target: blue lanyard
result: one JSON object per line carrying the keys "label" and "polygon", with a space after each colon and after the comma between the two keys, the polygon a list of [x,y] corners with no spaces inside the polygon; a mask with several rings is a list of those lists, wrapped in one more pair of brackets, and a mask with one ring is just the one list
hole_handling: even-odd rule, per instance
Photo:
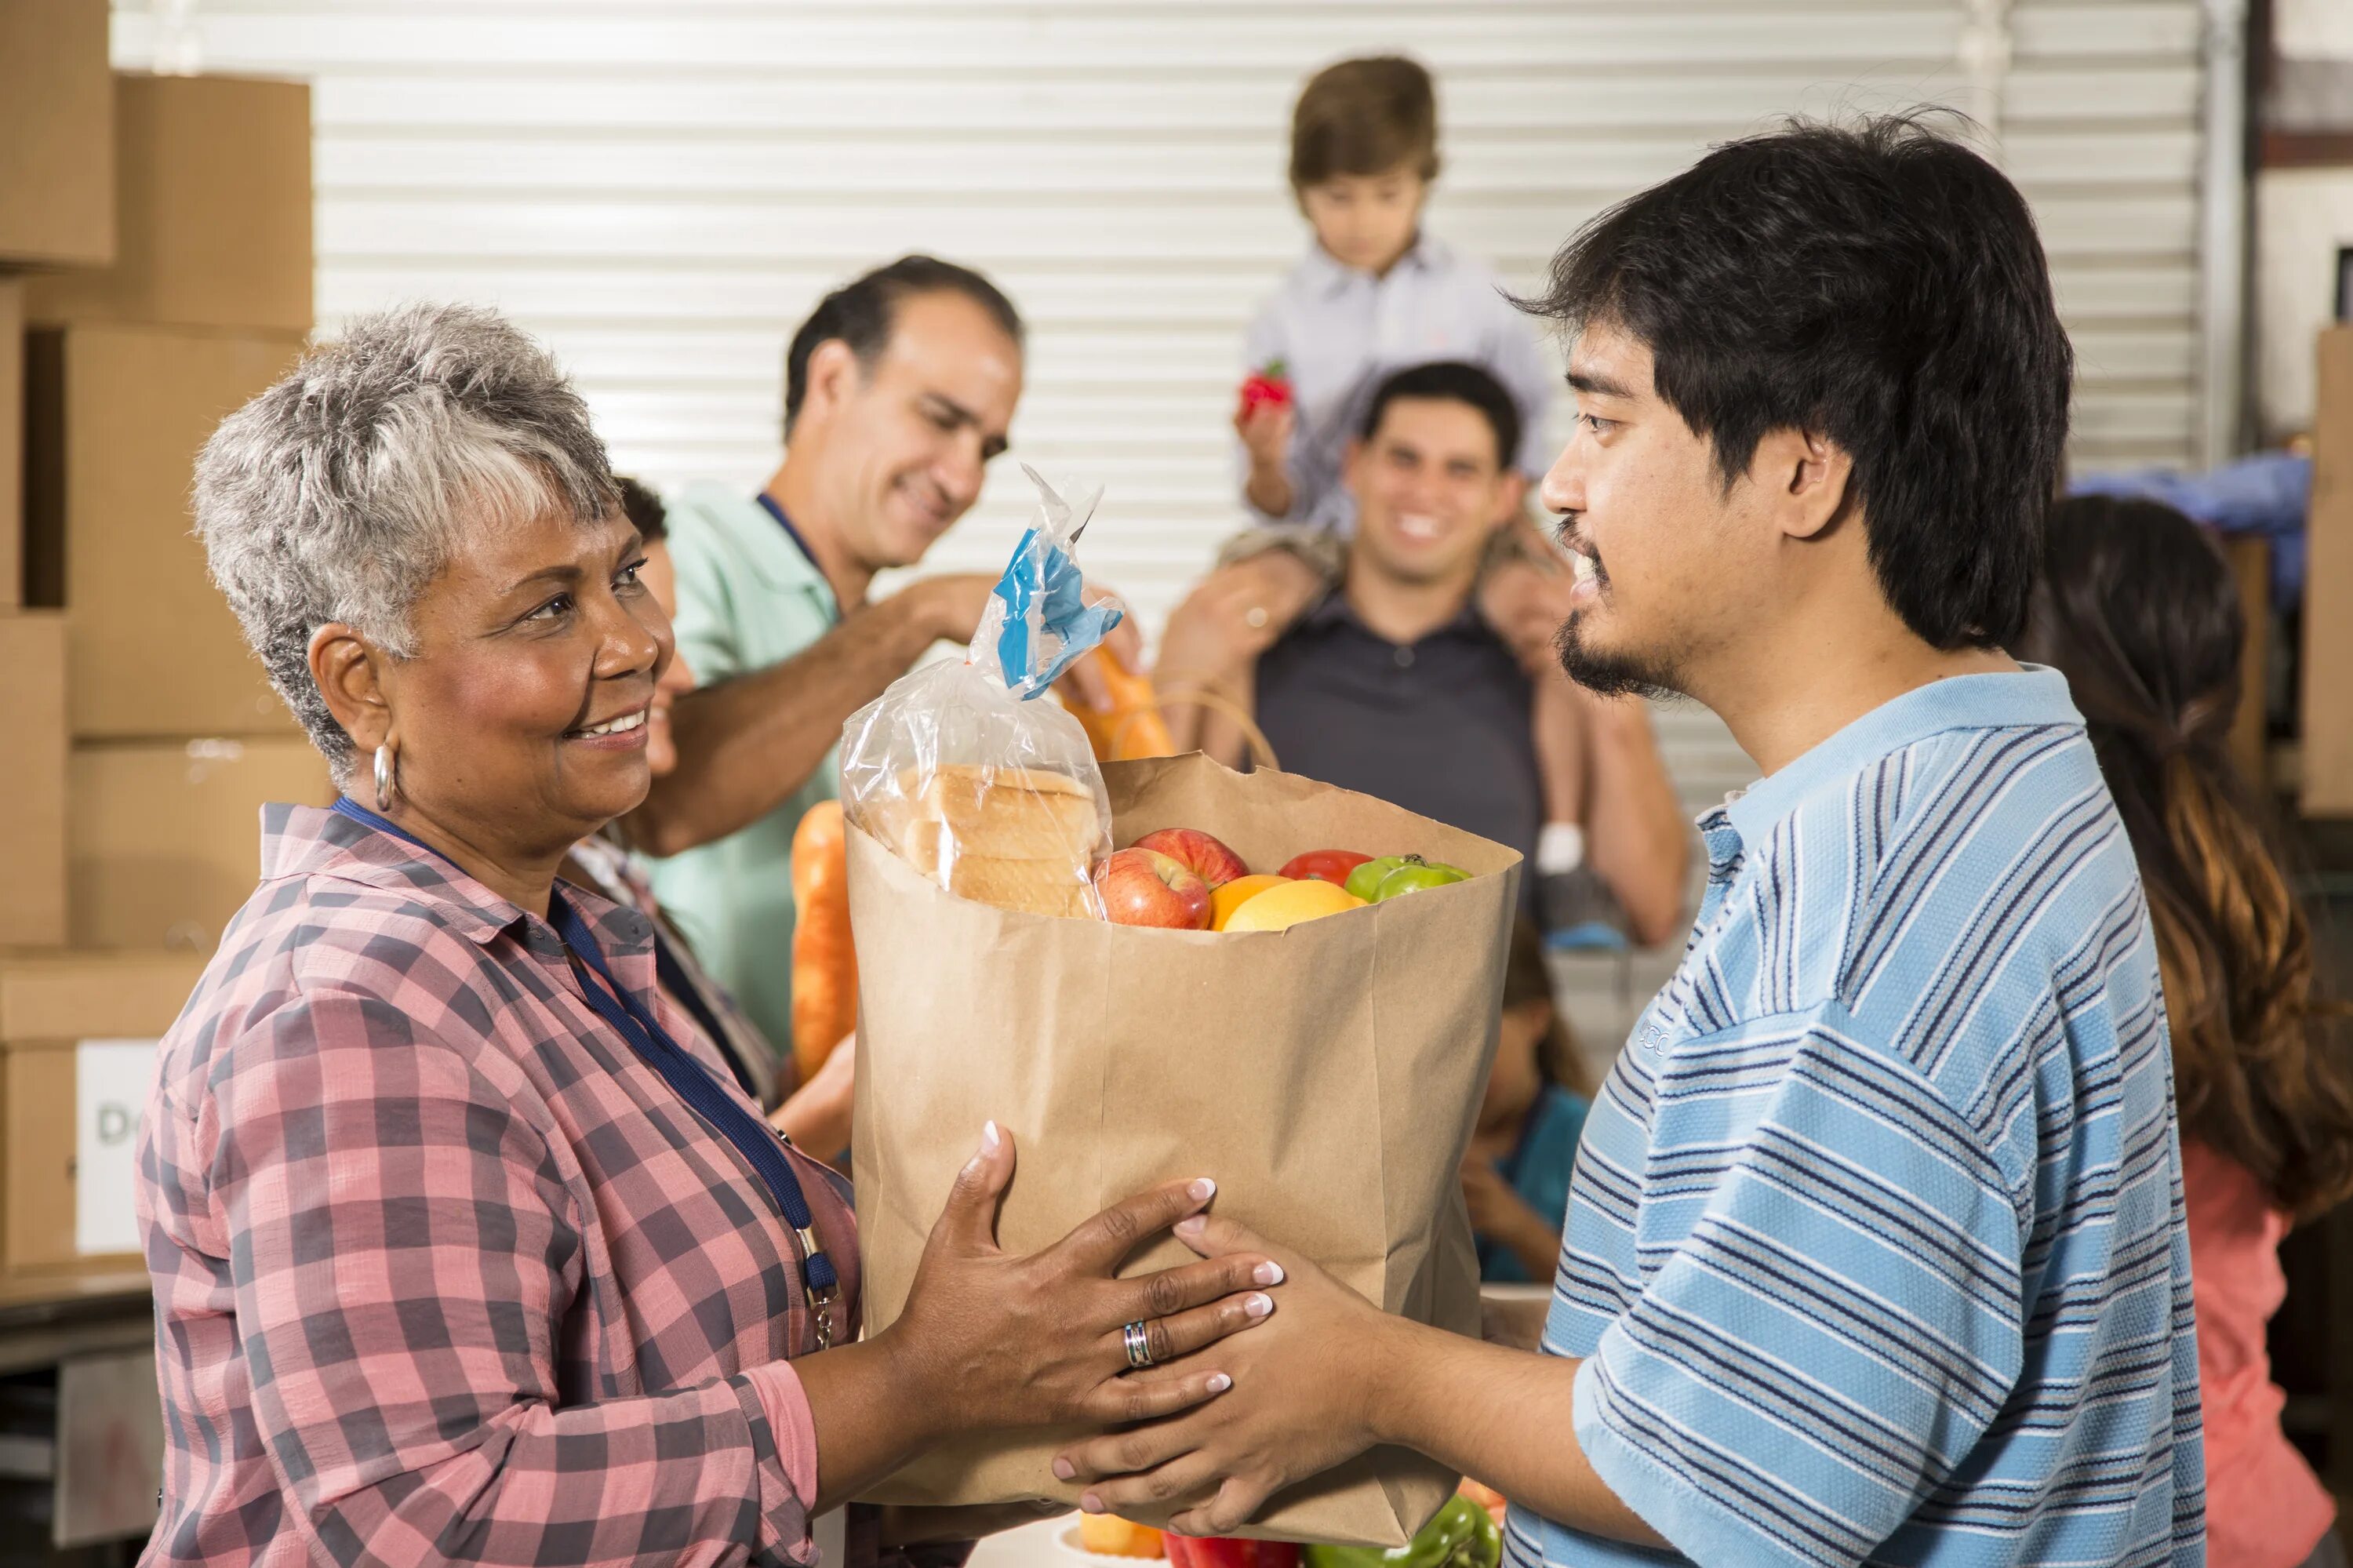
{"label": "blue lanyard", "polygon": [[755,495],[755,502],[769,513],[822,580],[825,575],[805,538],[778,502],[765,491]]}
{"label": "blue lanyard", "polygon": [[[778,1135],[731,1097],[702,1065],[676,1044],[656,1017],[614,978],[586,920],[560,893],[551,889],[550,923],[578,966],[603,980],[603,988],[590,982],[575,969],[573,976],[584,1001],[624,1039],[706,1123],[734,1145],[763,1180],[802,1246],[805,1292],[815,1319],[820,1350],[830,1345],[833,1330],[831,1306],[839,1292],[839,1276],[814,1229],[814,1217]],[[334,802],[334,812],[437,854],[430,846],[345,796]]]}

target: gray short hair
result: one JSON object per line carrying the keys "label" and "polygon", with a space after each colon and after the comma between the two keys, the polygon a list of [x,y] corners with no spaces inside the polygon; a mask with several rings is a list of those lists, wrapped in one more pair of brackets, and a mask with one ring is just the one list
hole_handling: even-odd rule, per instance
{"label": "gray short hair", "polygon": [[196,460],[194,517],[211,570],[275,687],[332,766],[338,786],[348,785],[356,750],[311,677],[307,648],[317,629],[332,622],[346,623],[396,658],[414,657],[410,611],[447,561],[461,531],[559,509],[585,524],[611,518],[620,504],[609,461],[583,400],[546,349],[491,310],[463,305],[417,304],[353,320],[339,341],[314,349],[291,374],[225,420]]}

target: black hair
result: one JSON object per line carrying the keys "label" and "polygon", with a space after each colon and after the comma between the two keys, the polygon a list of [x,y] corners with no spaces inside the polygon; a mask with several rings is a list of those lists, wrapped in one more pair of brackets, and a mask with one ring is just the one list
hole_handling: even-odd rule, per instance
{"label": "black hair", "polygon": [[2240,698],[2245,622],[2232,572],[2217,544],[2185,515],[2150,500],[2079,495],[2056,505],[2020,656],[2055,666],[2065,676],[2139,866],[2161,971],[2181,1136],[2203,1141],[2251,1171],[2276,1204],[2303,1221],[2353,1195],[2353,1041],[2344,1030],[2347,1008],[2318,994],[2313,934],[2283,863],[2268,810],[2233,766],[2229,740]]}
{"label": "black hair", "polygon": [[649,545],[667,537],[667,518],[666,506],[657,493],[633,476],[617,475],[615,480],[624,514],[638,532],[642,542]]}
{"label": "black hair", "polygon": [[1787,428],[1821,434],[1849,453],[1872,566],[1887,601],[1915,633],[1939,650],[2004,645],[2019,633],[2063,461],[2073,359],[2031,215],[2014,185],[1985,160],[1912,114],[1836,126],[1805,122],[1720,146],[1687,171],[1602,214],[1574,235],[1556,257],[1546,292],[1520,306],[1575,328],[1602,323],[1641,340],[1653,355],[1656,394],[1711,444],[1726,489],[1746,470],[1764,434]]}
{"label": "black hair", "polygon": [[1010,300],[980,272],[928,255],[911,254],[866,273],[828,294],[796,332],[787,349],[784,429],[789,434],[807,392],[808,361],[817,347],[825,342],[841,340],[856,355],[861,366],[870,369],[889,342],[899,303],[911,297],[935,292],[957,292],[979,306],[1018,345],[1024,338],[1023,322]]}
{"label": "black hair", "polygon": [[1394,372],[1376,387],[1360,422],[1359,435],[1367,441],[1376,434],[1390,403],[1399,399],[1447,399],[1467,404],[1482,415],[1495,435],[1498,470],[1513,468],[1521,436],[1521,416],[1509,392],[1486,369],[1464,361],[1436,361],[1414,366]]}

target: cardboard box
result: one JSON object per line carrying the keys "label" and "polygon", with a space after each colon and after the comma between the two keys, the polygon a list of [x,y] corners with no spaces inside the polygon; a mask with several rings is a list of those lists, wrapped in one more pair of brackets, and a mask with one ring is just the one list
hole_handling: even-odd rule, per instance
{"label": "cardboard box", "polygon": [[113,188],[118,229],[113,264],[104,269],[44,276],[31,283],[28,308],[37,324],[108,321],[306,334],[313,324],[311,153],[309,87],[301,83],[220,76],[175,77],[122,74],[113,79]]}
{"label": "cardboard box", "polygon": [[8,874],[0,883],[0,947],[62,946],[66,940],[66,791],[68,737],[66,716],[66,636],[62,617],[51,612],[0,612],[0,855],[5,855]]}
{"label": "cardboard box", "polygon": [[281,376],[299,356],[302,340],[290,335],[224,335],[116,325],[35,330],[26,339],[28,401],[26,543],[28,602],[68,610],[71,725],[77,738],[144,738],[195,735],[288,735],[295,730],[207,571],[188,509],[195,457],[223,418]]}
{"label": "cardboard box", "polygon": [[23,286],[16,278],[0,276],[0,611],[24,603],[23,508],[24,484],[25,387]]}
{"label": "cardboard box", "polygon": [[127,1206],[135,1181],[138,1122],[145,1103],[155,1044],[174,1021],[200,976],[204,960],[191,954],[0,955],[0,1266],[15,1278],[137,1266],[135,1221]]}
{"label": "cardboard box", "polygon": [[109,63],[110,13],[107,0],[0,0],[0,261],[11,265],[105,265],[115,257],[113,80]]}
{"label": "cardboard box", "polygon": [[2302,697],[2301,791],[2303,814],[2314,817],[2353,817],[2353,703],[2346,700],[2347,679],[2353,674],[2353,324],[2327,328],[2319,334],[2317,393],[2314,423],[2315,474],[2308,517]]}
{"label": "cardboard box", "polygon": [[259,875],[259,809],[268,802],[330,805],[335,797],[324,760],[307,740],[214,739],[76,747],[71,761],[69,815],[69,935],[76,947],[213,951],[225,926],[253,892]]}

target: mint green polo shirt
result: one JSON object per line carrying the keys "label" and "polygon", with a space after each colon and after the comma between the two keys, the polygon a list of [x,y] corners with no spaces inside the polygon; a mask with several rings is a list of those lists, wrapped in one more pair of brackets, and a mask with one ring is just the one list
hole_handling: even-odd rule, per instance
{"label": "mint green polo shirt", "polygon": [[[678,581],[677,643],[701,683],[709,684],[773,666],[802,653],[840,620],[830,586],[776,520],[747,492],[703,482],[668,501],[669,540]],[[742,1007],[781,1052],[791,1050],[792,839],[801,818],[813,805],[839,795],[838,738],[810,779],[770,812],[726,838],[650,863],[653,886],[666,912],[688,938],[705,968],[733,991]]]}

